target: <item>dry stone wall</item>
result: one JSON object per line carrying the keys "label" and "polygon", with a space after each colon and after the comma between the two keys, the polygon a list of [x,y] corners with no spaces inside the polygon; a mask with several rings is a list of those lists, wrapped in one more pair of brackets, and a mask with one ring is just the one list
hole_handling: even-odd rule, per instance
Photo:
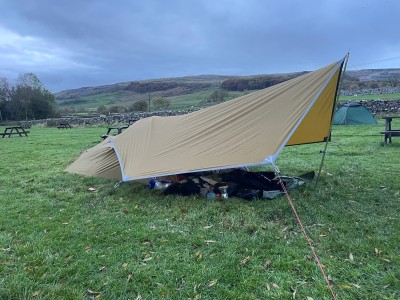
{"label": "dry stone wall", "polygon": [[[74,117],[51,119],[24,121],[30,125],[43,124],[44,126],[51,127],[55,127],[62,123],[68,122],[71,125],[77,126],[100,125],[109,125],[128,124],[146,117],[155,116],[170,116],[187,114],[187,113],[195,111],[197,109],[192,109],[188,110],[170,110],[154,112],[138,112],[114,115],[106,116],[100,116],[87,118]],[[364,106],[375,115],[400,115],[400,99],[395,100],[362,100],[357,102]],[[21,122],[14,121],[12,122],[4,122],[0,125],[11,125],[21,123]]]}

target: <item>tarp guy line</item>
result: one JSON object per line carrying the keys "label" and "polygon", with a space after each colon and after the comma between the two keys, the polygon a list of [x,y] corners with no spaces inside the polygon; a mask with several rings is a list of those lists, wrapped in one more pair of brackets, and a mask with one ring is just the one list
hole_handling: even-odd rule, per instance
{"label": "tarp guy line", "polygon": [[297,212],[288,192],[280,176],[279,171],[279,170],[275,164],[274,165],[275,172],[279,178],[279,182],[284,192],[291,207],[304,236],[305,236],[306,239],[314,256],[314,258],[326,282],[334,300],[336,300],[337,299],[334,292],[332,287],[324,270],[323,266],[320,261],[317,254],[316,253],[311,239],[308,235]]}

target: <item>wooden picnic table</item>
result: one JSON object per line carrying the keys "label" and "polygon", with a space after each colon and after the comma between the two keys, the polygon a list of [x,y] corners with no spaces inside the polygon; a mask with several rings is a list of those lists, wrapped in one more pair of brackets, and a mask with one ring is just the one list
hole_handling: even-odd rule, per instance
{"label": "wooden picnic table", "polygon": [[13,135],[17,135],[17,134],[22,137],[23,135],[28,136],[29,131],[25,130],[25,128],[21,126],[9,126],[11,127],[6,127],[3,133],[0,133],[1,136],[2,134],[2,138],[6,137],[6,136],[10,138]]}
{"label": "wooden picnic table", "polygon": [[122,133],[123,130],[129,127],[129,126],[125,125],[127,126],[116,126],[108,127],[106,134],[102,135],[101,137],[104,139],[108,137],[112,131],[117,131],[117,135],[118,134]]}
{"label": "wooden picnic table", "polygon": [[387,116],[382,118],[385,119],[385,130],[380,132],[382,133],[380,134],[384,134],[384,143],[386,146],[388,140],[390,144],[392,141],[392,137],[399,137],[400,135],[400,129],[392,129],[392,123],[393,119],[395,119],[400,118],[400,117],[394,116]]}
{"label": "wooden picnic table", "polygon": [[62,128],[66,129],[69,128],[71,129],[72,127],[69,123],[65,122],[64,123],[60,123],[57,127],[58,129],[62,129]]}

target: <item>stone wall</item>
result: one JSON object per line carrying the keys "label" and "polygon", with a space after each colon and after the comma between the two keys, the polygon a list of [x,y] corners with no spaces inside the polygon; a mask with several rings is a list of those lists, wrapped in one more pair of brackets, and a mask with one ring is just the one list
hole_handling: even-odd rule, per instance
{"label": "stone wall", "polygon": [[[81,118],[79,117],[57,118],[38,120],[31,120],[27,122],[32,125],[42,124],[48,127],[54,127],[58,126],[58,124],[67,122],[71,125],[79,126],[96,125],[113,125],[128,124],[147,117],[154,116],[165,116],[184,115],[195,110],[166,110],[168,111],[148,112],[134,112],[130,113],[113,115],[105,116],[90,117]],[[7,122],[7,124],[12,123],[19,123],[17,122]]]}
{"label": "stone wall", "polygon": [[349,90],[341,90],[340,93],[341,96],[355,96],[372,95],[387,94],[400,93],[400,87],[383,87],[381,88],[373,89],[369,89]]}
{"label": "stone wall", "polygon": [[[115,125],[128,124],[141,119],[152,116],[170,116],[187,114],[197,109],[191,109],[189,110],[172,110],[153,112],[142,112],[121,114],[115,115],[86,118],[73,117],[53,119],[33,120],[27,121],[31,125],[42,124],[48,127],[55,127],[62,123],[67,122],[72,125],[76,126],[99,125]],[[357,102],[365,107],[372,113],[375,115],[400,115],[400,99],[396,100],[362,100]],[[15,121],[11,122],[6,122],[7,125],[12,125],[20,123],[27,123],[25,122],[20,122]]]}

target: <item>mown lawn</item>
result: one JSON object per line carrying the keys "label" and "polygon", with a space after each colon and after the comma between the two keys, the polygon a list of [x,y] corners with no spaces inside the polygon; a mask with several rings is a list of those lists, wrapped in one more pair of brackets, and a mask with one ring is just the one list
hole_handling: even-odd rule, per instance
{"label": "mown lawn", "polygon": [[[270,200],[246,201],[234,198],[226,200],[209,200],[199,197],[165,197],[158,191],[149,191],[142,185],[135,183],[124,183],[114,188],[116,181],[86,177],[65,173],[64,169],[76,158],[80,151],[99,143],[106,129],[98,127],[62,129],[32,127],[29,137],[0,138],[0,299],[309,299],[332,299],[331,294],[315,262],[285,196]],[[381,121],[379,125],[334,127],[318,188],[312,183],[291,192],[291,196],[339,299],[400,299],[400,216],[400,139],[395,138],[390,146],[382,146],[383,137],[378,134],[384,127]],[[311,170],[318,171],[324,144],[286,147],[277,162],[282,174],[295,175]]]}

